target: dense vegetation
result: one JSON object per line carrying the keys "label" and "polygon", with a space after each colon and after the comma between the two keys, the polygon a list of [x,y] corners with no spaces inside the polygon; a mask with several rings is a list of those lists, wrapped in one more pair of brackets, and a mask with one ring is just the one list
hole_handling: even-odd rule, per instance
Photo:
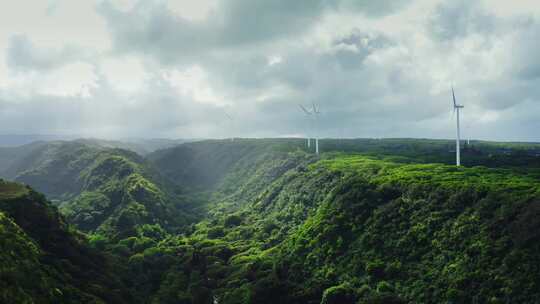
{"label": "dense vegetation", "polygon": [[[39,258],[42,246],[31,225],[25,226],[4,206],[0,218],[3,228],[0,242],[23,253],[16,256],[22,260],[2,256],[0,268],[10,264],[12,273],[19,273],[30,267],[53,267],[59,276],[78,277],[79,281],[56,285],[46,273],[34,272],[36,288],[27,287],[21,277],[11,281],[33,300],[47,292],[52,295],[43,303],[52,302],[55,286],[74,286],[69,297],[79,296],[78,302],[92,302],[89,297],[112,303],[128,299],[133,303],[519,303],[535,303],[540,297],[540,183],[538,146],[534,144],[506,144],[474,142],[464,150],[468,167],[452,167],[452,142],[419,140],[325,140],[320,144],[327,150],[320,158],[307,151],[304,141],[293,139],[266,140],[206,141],[186,144],[152,153],[146,159],[127,151],[77,143],[57,143],[55,147],[41,147],[32,154],[13,178],[32,185],[52,198],[69,223],[86,233],[82,234],[62,223],[79,248],[86,248],[76,257],[101,256],[103,265],[93,264],[102,276],[82,277],[72,275],[75,268],[43,263]],[[117,283],[115,287],[86,289],[101,283],[105,276]],[[38,194],[27,188],[16,186],[23,194],[16,195],[17,199]],[[64,220],[49,203],[43,203],[59,222]],[[0,192],[0,200],[12,200],[5,186]],[[65,242],[51,241],[59,248],[68,247]],[[51,257],[58,258],[62,255],[52,250]],[[111,276],[110,260],[117,276]]]}
{"label": "dense vegetation", "polygon": [[0,180],[0,272],[0,302],[5,303],[126,303],[130,302],[129,294],[123,292],[126,288],[119,279],[113,275],[113,269],[107,257],[88,246],[83,235],[70,229],[58,212],[43,196],[22,185]]}

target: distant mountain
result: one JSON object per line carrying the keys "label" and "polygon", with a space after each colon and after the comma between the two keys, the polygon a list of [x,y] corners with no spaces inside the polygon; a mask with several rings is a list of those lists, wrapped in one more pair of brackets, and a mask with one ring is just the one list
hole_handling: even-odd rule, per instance
{"label": "distant mountain", "polygon": [[48,141],[67,140],[71,140],[80,137],[75,135],[51,135],[29,134],[23,134],[19,135],[11,134],[0,134],[0,147],[12,147],[19,146],[41,141]]}
{"label": "distant mountain", "polygon": [[0,176],[9,179],[13,179],[20,170],[19,168],[25,167],[24,163],[25,159],[35,151],[40,149],[47,144],[44,142],[35,142],[33,143],[15,147],[0,147]]}
{"label": "distant mountain", "polygon": [[76,141],[92,145],[97,145],[108,148],[120,148],[133,151],[141,155],[145,155],[160,149],[169,148],[183,143],[197,141],[200,139],[182,139],[148,138],[129,138],[113,140],[109,139],[90,138],[77,135],[45,135],[33,134],[13,135],[5,134],[0,136],[0,148],[9,147],[16,147],[41,142],[66,141]]}
{"label": "distant mountain", "polygon": [[160,149],[164,149],[176,146],[184,143],[196,141],[198,140],[194,139],[133,139],[109,140],[89,138],[83,138],[75,140],[75,141],[83,143],[90,145],[95,145],[107,148],[118,148],[133,151],[143,156]]}

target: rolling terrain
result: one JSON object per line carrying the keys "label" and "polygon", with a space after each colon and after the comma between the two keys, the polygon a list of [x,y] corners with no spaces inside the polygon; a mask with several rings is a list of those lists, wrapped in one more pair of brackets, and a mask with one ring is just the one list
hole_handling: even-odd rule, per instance
{"label": "rolling terrain", "polygon": [[[37,212],[31,221],[20,220],[20,215],[2,203],[3,246],[16,248],[22,254],[2,258],[0,276],[13,275],[3,299],[13,294],[35,301],[46,294],[42,303],[53,303],[57,298],[66,301],[78,296],[78,302],[92,303],[94,298],[107,303],[118,303],[127,299],[134,303],[534,303],[540,298],[540,182],[540,146],[536,144],[508,144],[474,141],[463,150],[464,168],[453,167],[452,141],[399,139],[371,140],[324,140],[320,143],[324,153],[318,157],[306,150],[304,139],[238,139],[233,142],[216,140],[186,143],[142,156],[130,151],[82,142],[53,142],[0,150],[0,171],[5,178],[29,185],[47,196],[51,203],[29,188],[5,181],[0,189],[0,198],[18,206],[35,206],[30,197],[36,197],[47,215]],[[66,259],[59,248],[69,249],[76,244],[82,250],[75,256],[100,255],[104,264],[90,264],[101,276],[86,277],[75,275],[77,267],[59,267],[54,261]],[[50,218],[51,213],[67,235],[76,238],[77,242],[55,241],[42,243],[35,231],[41,218]],[[35,271],[37,285],[29,286],[24,278],[12,274],[24,272],[27,267],[52,268],[59,273],[54,278],[71,277],[79,280],[49,281],[50,273]],[[107,275],[117,284],[96,289]],[[40,252],[48,252],[52,265],[40,261]],[[45,244],[54,244],[54,249],[44,248]]]}

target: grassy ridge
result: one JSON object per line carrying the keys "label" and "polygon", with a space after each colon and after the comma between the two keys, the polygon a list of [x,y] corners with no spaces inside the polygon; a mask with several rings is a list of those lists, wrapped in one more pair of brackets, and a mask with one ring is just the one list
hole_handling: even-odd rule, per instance
{"label": "grassy ridge", "polygon": [[2,180],[0,180],[0,199],[10,199],[20,197],[25,195],[29,193],[29,189],[19,184],[9,182]]}
{"label": "grassy ridge", "polygon": [[517,195],[525,195],[533,193],[539,189],[535,186],[540,181],[537,170],[530,170],[526,172],[500,168],[474,167],[470,168],[464,167],[458,168],[452,165],[432,164],[403,164],[356,155],[340,155],[320,162],[315,166],[322,166],[331,170],[343,173],[356,174],[368,177],[379,183],[427,185],[456,189],[470,187],[485,191],[510,191]]}
{"label": "grassy ridge", "polygon": [[[451,140],[416,139],[325,139],[320,142],[323,152],[359,153],[378,158],[382,157],[391,158],[395,161],[414,163],[434,163],[455,164],[455,141]],[[463,140],[461,147],[462,164],[466,166],[510,167],[540,168],[540,143],[510,143],[481,141],[473,140],[468,144]]]}

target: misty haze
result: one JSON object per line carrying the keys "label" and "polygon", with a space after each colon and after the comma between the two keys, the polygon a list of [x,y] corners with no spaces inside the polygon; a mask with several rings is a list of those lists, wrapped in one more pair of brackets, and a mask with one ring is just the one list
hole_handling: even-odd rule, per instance
{"label": "misty haze", "polygon": [[0,2],[0,303],[251,304],[540,303],[540,39],[540,3],[532,0],[378,0],[24,0]]}

